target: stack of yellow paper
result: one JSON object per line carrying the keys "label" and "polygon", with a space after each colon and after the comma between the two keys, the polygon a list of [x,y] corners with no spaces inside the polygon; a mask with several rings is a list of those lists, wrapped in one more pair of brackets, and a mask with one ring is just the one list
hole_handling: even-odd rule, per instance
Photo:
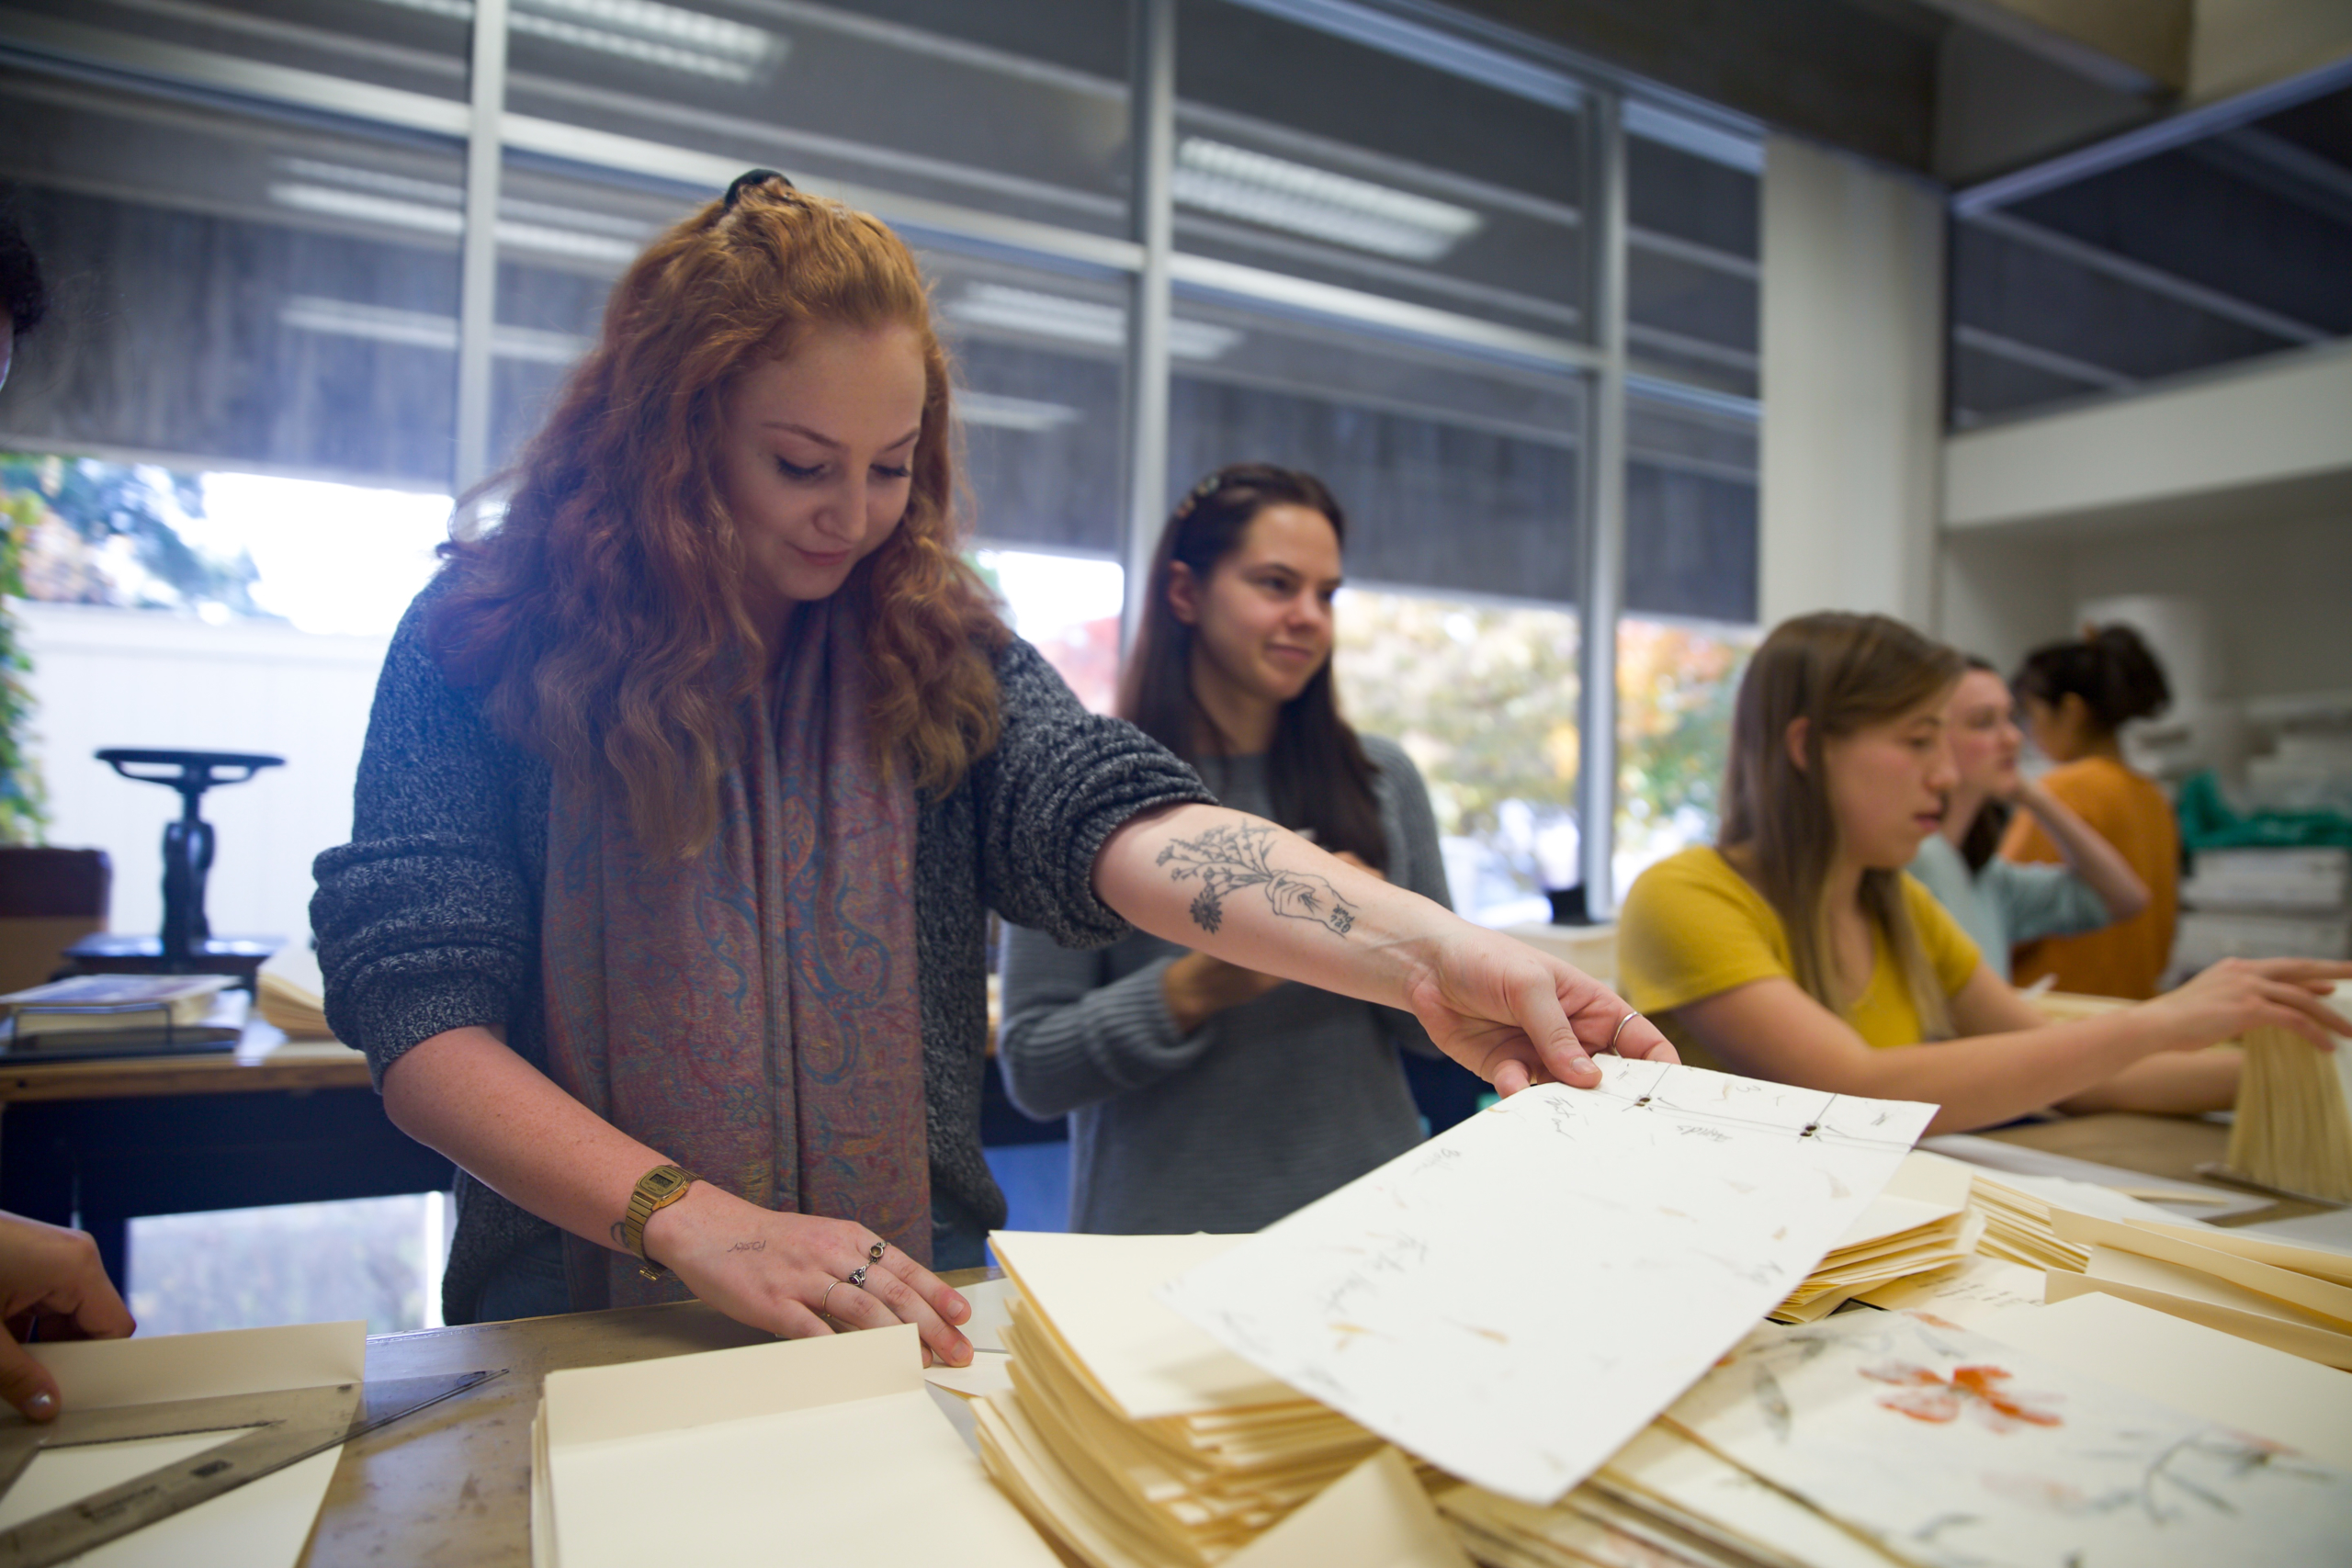
{"label": "stack of yellow paper", "polygon": [[1957,1265],[1973,1253],[1985,1229],[1985,1220],[1970,1210],[1973,1170],[1962,1163],[1930,1152],[1911,1152],[1883,1190],[1800,1285],[1770,1315],[1774,1322],[1815,1322],[1852,1298],[1896,1280]]}
{"label": "stack of yellow paper", "polygon": [[2088,1259],[2088,1247],[2065,1239],[2053,1224],[2053,1213],[2069,1212],[2134,1223],[2177,1224],[2178,1214],[2106,1187],[2068,1178],[1974,1170],[1971,1203],[1987,1223],[1975,1250],[1984,1255],[2032,1268],[2081,1271]]}
{"label": "stack of yellow paper", "polygon": [[2059,1210],[2052,1218],[2060,1236],[2086,1254],[2082,1272],[2051,1272],[2047,1294],[2052,1303],[2094,1293],[2114,1296],[2326,1365],[2352,1369],[2352,1256],[2267,1239],[2253,1232],[2144,1221],[2121,1221]]}
{"label": "stack of yellow paper", "polygon": [[265,970],[259,976],[258,1007],[265,1020],[292,1039],[333,1039],[333,1032],[325,1020],[322,999],[312,992],[274,972]]}
{"label": "stack of yellow paper", "polygon": [[1151,1288],[1233,1246],[1240,1237],[997,1234],[991,1246],[1018,1290],[1002,1338],[1012,1356],[1012,1392],[980,1400],[977,1413],[981,1454],[994,1478],[1034,1521],[1071,1554],[1097,1568],[1206,1568],[1250,1543],[1381,1448],[1374,1435],[1243,1362],[1153,1299]]}
{"label": "stack of yellow paper", "polygon": [[[2245,1061],[2226,1160],[2233,1170],[2261,1186],[2339,1202],[2352,1201],[2352,1052],[2320,1053],[2301,1036],[2281,1028],[2250,1030],[2245,1039]],[[2341,983],[2329,998],[2340,1010],[2352,1001],[2352,983]]]}

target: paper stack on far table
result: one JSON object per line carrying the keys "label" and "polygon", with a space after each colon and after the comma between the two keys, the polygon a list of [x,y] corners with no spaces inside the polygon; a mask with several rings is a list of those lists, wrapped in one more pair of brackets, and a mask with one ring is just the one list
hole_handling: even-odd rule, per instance
{"label": "paper stack on far table", "polygon": [[1094,1568],[1205,1568],[1250,1543],[1382,1447],[1369,1432],[1236,1359],[1151,1297],[1152,1287],[1244,1240],[1227,1235],[1141,1236],[997,1233],[990,1245],[1018,1289],[1002,1337],[1012,1355],[1012,1393],[981,1400],[978,1412],[980,1450],[991,1473],[1038,1526]]}
{"label": "paper stack on far table", "polygon": [[1916,1150],[1905,1158],[1885,1188],[1796,1290],[1769,1314],[1777,1322],[1815,1322],[1854,1297],[1905,1279],[1959,1265],[1974,1253],[1986,1222],[1970,1208],[1973,1171],[1959,1161]]}

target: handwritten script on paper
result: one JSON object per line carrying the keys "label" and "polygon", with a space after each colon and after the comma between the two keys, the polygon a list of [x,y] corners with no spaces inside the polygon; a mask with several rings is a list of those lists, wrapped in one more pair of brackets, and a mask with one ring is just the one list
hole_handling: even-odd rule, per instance
{"label": "handwritten script on paper", "polygon": [[1577,1483],[1682,1392],[1808,1273],[1887,1181],[1936,1111],[1931,1105],[1838,1097],[1696,1068],[1601,1055],[1599,1089],[1540,1086],[1505,1100],[1160,1288],[1159,1297],[1238,1355],[1431,1463],[1510,1498],[1548,1505]]}

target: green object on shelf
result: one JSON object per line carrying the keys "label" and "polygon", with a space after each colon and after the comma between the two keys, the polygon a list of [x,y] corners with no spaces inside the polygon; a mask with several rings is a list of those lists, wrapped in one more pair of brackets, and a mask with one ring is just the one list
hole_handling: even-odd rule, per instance
{"label": "green object on shelf", "polygon": [[2259,811],[2241,816],[2224,799],[2217,775],[2210,770],[2189,776],[2180,786],[2176,806],[2184,847],[2190,851],[2270,847],[2352,846],[2352,818],[2330,811]]}

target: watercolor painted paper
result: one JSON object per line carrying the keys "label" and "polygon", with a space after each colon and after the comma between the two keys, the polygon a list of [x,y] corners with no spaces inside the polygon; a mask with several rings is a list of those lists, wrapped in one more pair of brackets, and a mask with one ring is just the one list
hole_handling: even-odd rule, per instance
{"label": "watercolor painted paper", "polygon": [[[58,1381],[65,1409],[95,1409],[356,1382],[364,1377],[366,1325],[356,1321],[120,1340],[62,1341],[28,1348]],[[298,1563],[342,1454],[339,1447],[300,1461],[80,1556],[75,1568],[264,1568]],[[0,1503],[0,1529],[8,1527],[241,1436],[235,1431],[79,1447],[41,1452]]]}
{"label": "watercolor painted paper", "polygon": [[2352,1471],[2352,1373],[2313,1364],[2309,1360],[2115,1297],[2091,1293],[2048,1306],[2000,1312],[1974,1325],[1986,1337],[2233,1429],[2278,1442],[2335,1468]]}
{"label": "watercolor painted paper", "polygon": [[1588,1475],[1798,1284],[1885,1185],[1934,1111],[1933,1106],[1826,1095],[1691,1067],[1601,1055],[1599,1089],[1546,1085],[1515,1095],[1161,1287],[1160,1298],[1236,1355],[1440,1469],[1521,1502],[1550,1504]]}
{"label": "watercolor painted paper", "polygon": [[1003,1496],[934,1405],[922,1378],[920,1338],[911,1325],[896,1327],[548,1374],[545,1388],[546,1510],[553,1523],[547,1568],[636,1568],[664,1562],[765,1568],[777,1562],[859,1562],[885,1549],[894,1560],[1004,1563],[1015,1568],[1055,1568],[1055,1553]]}
{"label": "watercolor painted paper", "polygon": [[1672,1407],[1665,1419],[1719,1454],[1924,1568],[2139,1568],[2151,1562],[2229,1563],[2233,1568],[2297,1568],[2338,1560],[2352,1531],[2352,1474],[2122,1390],[1976,1333],[1933,1324],[1925,1314],[1851,1313],[1815,1326],[1760,1330]]}

